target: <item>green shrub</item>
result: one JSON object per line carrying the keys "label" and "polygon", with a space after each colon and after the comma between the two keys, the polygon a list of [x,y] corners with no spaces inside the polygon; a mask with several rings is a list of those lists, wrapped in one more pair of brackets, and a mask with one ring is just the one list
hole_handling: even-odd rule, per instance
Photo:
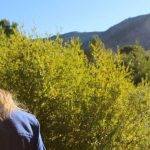
{"label": "green shrub", "polygon": [[149,80],[150,82],[150,54],[143,49],[140,45],[135,45],[133,46],[126,46],[124,47],[120,50],[123,55],[123,59],[126,66],[129,67],[130,70],[132,70],[132,74],[134,83],[136,84],[140,83],[143,79],[145,80]]}
{"label": "green shrub", "polygon": [[144,83],[137,87],[131,82],[130,75],[124,66],[122,66],[122,56],[119,54],[114,55],[110,50],[106,50],[104,46],[99,44],[98,48],[96,43],[91,45],[93,61],[89,62],[80,47],[82,47],[78,39],[72,39],[70,43],[65,43],[59,38],[53,41],[52,40],[32,39],[22,36],[16,33],[6,40],[4,35],[0,35],[0,87],[14,92],[19,101],[26,104],[30,111],[36,115],[40,121],[41,125],[41,131],[45,141],[47,149],[124,149],[141,149],[150,147],[149,140],[149,130],[148,126],[149,116],[149,104],[150,97],[149,93],[150,89],[148,84]]}

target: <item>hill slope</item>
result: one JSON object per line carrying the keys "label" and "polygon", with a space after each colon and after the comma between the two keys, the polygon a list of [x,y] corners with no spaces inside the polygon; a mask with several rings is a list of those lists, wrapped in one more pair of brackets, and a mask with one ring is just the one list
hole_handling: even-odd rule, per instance
{"label": "hill slope", "polygon": [[88,46],[88,44],[91,39],[94,35],[98,35],[102,40],[105,43],[106,47],[113,48],[111,49],[115,49],[118,47],[116,46],[130,45],[134,44],[136,41],[140,43],[145,49],[150,49],[150,14],[146,15],[144,15],[131,18],[129,18],[114,26],[108,29],[107,31],[103,32],[71,32],[64,34],[61,35],[61,38],[62,37],[66,40],[70,39],[72,37],[79,37],[83,43],[83,45],[86,49]]}

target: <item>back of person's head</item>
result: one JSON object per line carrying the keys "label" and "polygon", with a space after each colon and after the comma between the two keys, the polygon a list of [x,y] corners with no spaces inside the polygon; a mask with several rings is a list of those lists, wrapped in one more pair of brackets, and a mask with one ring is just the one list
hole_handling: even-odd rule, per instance
{"label": "back of person's head", "polygon": [[17,106],[12,97],[12,94],[10,92],[0,89],[0,119],[1,121],[7,118],[13,110],[17,108]]}

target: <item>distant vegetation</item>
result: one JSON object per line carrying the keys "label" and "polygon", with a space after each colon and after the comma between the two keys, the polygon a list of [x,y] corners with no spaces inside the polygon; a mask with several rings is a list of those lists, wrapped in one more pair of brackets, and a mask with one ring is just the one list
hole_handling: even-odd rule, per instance
{"label": "distant vegetation", "polygon": [[18,24],[16,22],[10,23],[9,20],[5,19],[1,19],[3,20],[0,20],[0,32],[4,32],[6,36],[11,36],[9,35],[14,34],[14,30],[18,30],[17,29]]}
{"label": "distant vegetation", "polygon": [[5,32],[5,28],[0,28],[0,43],[0,87],[14,92],[17,99],[28,107],[30,111],[36,115],[40,121],[41,125],[41,131],[45,141],[47,149],[73,149],[77,150],[88,149],[97,150],[102,149],[121,149],[125,150],[140,149],[150,149],[150,130],[149,126],[150,108],[150,72],[149,68],[150,64],[149,52],[145,52],[143,48],[137,45],[133,46],[127,46],[118,50],[118,53],[115,53],[105,47],[99,39],[93,39],[90,44],[90,52],[87,56],[81,48],[81,42],[77,39],[73,39],[69,42],[65,43],[59,37],[54,40],[32,39],[23,35],[17,30],[13,30],[13,34],[9,34]]}

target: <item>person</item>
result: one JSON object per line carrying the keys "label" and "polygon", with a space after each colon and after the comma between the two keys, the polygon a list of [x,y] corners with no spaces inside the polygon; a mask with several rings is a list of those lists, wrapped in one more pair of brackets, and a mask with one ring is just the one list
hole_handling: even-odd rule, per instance
{"label": "person", "polygon": [[0,150],[45,150],[45,147],[42,140],[40,132],[40,125],[38,121],[35,116],[18,107],[14,100],[13,99],[11,93],[7,91],[0,89]]}

